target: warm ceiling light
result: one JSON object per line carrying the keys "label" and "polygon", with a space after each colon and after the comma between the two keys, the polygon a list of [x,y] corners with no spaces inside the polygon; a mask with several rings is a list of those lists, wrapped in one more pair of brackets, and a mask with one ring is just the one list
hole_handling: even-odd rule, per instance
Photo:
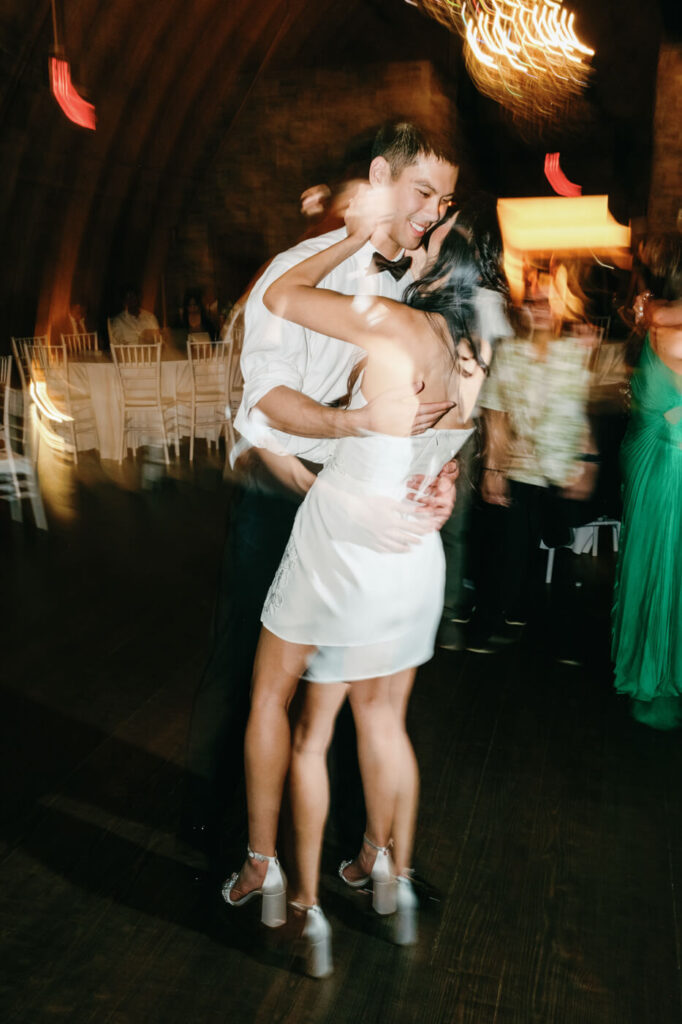
{"label": "warm ceiling light", "polygon": [[464,38],[464,57],[469,72],[478,89],[509,109],[518,118],[539,123],[557,119],[569,112],[571,100],[585,87],[590,70],[590,60],[595,52],[579,40],[574,29],[575,15],[562,6],[562,0],[415,0],[407,0]]}

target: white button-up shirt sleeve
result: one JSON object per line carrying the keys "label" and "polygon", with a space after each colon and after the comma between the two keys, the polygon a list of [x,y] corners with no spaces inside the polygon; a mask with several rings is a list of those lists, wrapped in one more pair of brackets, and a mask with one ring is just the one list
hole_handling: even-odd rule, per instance
{"label": "white button-up shirt sleeve", "polygon": [[283,385],[298,391],[302,390],[307,362],[307,347],[305,343],[305,330],[298,325],[270,313],[263,303],[263,296],[269,285],[280,277],[286,270],[300,262],[303,258],[294,250],[281,254],[274,259],[254,286],[246,303],[244,326],[244,341],[241,359],[241,366],[244,379],[244,390],[242,404],[243,411],[248,416],[260,400],[274,387]]}
{"label": "white button-up shirt sleeve", "polygon": [[[363,350],[351,344],[309,330],[271,314],[263,304],[263,296],[269,285],[291,267],[345,237],[346,232],[344,228],[315,238],[308,239],[275,258],[252,289],[246,304],[244,339],[241,361],[244,384],[243,399],[234,424],[246,442],[259,447],[265,447],[279,454],[294,454],[313,461],[322,462],[329,456],[330,439],[312,439],[289,435],[273,429],[255,406],[274,387],[285,386],[303,393],[322,404],[330,404],[346,393],[348,375],[357,361],[365,355]],[[320,286],[351,295],[365,293],[399,299],[410,278],[408,274],[398,283],[387,273],[367,275],[366,270],[371,260],[372,247],[368,245],[346,260],[321,282]]]}

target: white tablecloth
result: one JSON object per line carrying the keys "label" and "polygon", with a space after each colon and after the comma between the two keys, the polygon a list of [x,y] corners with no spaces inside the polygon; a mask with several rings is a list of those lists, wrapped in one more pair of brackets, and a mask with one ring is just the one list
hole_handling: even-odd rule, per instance
{"label": "white tablecloth", "polygon": [[[118,461],[120,455],[122,416],[122,404],[119,381],[114,363],[102,358],[89,362],[69,362],[69,381],[72,389],[90,394],[98,433],[100,458]],[[172,408],[179,400],[186,408],[189,404],[191,393],[191,369],[187,359],[169,359],[161,361],[161,385],[162,399],[172,400]],[[180,417],[181,424],[187,424],[187,409],[184,416]],[[206,429],[197,431],[198,436],[206,436]],[[187,425],[180,431],[181,436],[188,433]],[[87,437],[84,444],[79,441],[79,447],[86,447]]]}

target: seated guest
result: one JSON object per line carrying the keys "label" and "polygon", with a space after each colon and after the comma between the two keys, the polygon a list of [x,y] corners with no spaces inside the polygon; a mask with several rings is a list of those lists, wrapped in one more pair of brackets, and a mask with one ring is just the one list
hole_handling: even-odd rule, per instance
{"label": "seated guest", "polygon": [[141,308],[139,295],[136,289],[128,288],[124,295],[122,312],[110,320],[110,341],[115,344],[134,344],[147,343],[155,340],[153,336],[160,331],[158,322],[154,314]]}
{"label": "seated guest", "polygon": [[53,323],[50,332],[50,344],[60,344],[62,334],[68,335],[89,333],[95,331],[95,327],[92,323],[88,313],[87,304],[79,297],[72,297],[68,312]]}
{"label": "seated guest", "polygon": [[208,334],[212,341],[215,337],[214,326],[203,304],[201,292],[197,289],[188,289],[185,294],[181,315],[181,327],[189,334]]}

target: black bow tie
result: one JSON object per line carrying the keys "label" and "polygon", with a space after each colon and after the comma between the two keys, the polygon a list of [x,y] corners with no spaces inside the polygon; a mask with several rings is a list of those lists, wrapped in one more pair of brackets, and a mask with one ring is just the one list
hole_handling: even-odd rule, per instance
{"label": "black bow tie", "polygon": [[398,260],[392,261],[386,258],[377,252],[374,251],[370,267],[370,273],[379,273],[385,271],[389,272],[396,281],[400,280],[411,266],[412,258],[409,256],[404,256]]}

